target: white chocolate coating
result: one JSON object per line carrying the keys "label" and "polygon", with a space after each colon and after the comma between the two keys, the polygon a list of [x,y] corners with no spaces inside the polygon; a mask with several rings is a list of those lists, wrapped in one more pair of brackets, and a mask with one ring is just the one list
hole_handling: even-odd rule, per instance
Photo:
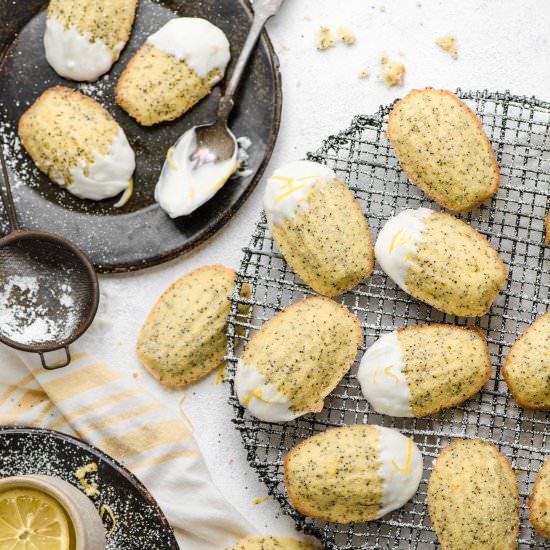
{"label": "white chocolate coating", "polygon": [[274,385],[266,382],[264,375],[259,372],[254,366],[245,365],[239,360],[235,377],[235,389],[241,405],[247,408],[251,414],[260,420],[267,422],[284,422],[292,420],[296,418],[300,415],[290,410],[291,404],[287,397],[280,393]]}
{"label": "white chocolate coating", "polygon": [[155,199],[166,213],[172,218],[190,214],[211,198],[225,183],[238,167],[237,156],[237,148],[231,158],[220,162],[209,162],[195,169],[195,163],[190,160],[190,156],[196,148],[196,130],[192,128],[183,134],[169,151],[155,189]]}
{"label": "white chocolate coating", "polygon": [[375,411],[379,413],[397,417],[414,417],[410,404],[411,397],[407,378],[403,372],[404,366],[401,347],[398,338],[398,330],[384,335],[367,350],[361,360],[357,375],[364,396],[369,402]]}
{"label": "white chocolate coating", "polygon": [[[213,69],[218,69],[222,76],[230,59],[230,45],[223,31],[205,19],[189,17],[173,18],[147,39],[147,43],[175,57],[180,61],[185,60],[188,66],[193,69],[200,78],[205,78]],[[217,81],[222,77],[217,77],[212,84]]]}
{"label": "white chocolate coating", "polygon": [[72,182],[65,188],[70,192],[80,198],[95,200],[100,200],[113,197],[130,187],[130,180],[135,169],[135,155],[122,129],[120,129],[106,155],[102,155],[96,152],[94,162],[90,165],[83,162],[71,169]]}
{"label": "white chocolate coating", "polygon": [[48,17],[46,21],[46,28],[44,36],[45,55],[48,62],[59,75],[65,78],[77,81],[95,81],[102,75],[109,71],[113,63],[113,53],[117,54],[124,47],[123,43],[117,45],[116,51],[112,52],[102,40],[98,39],[93,40],[90,36],[81,34],[76,28],[65,29],[64,25],[56,17]]}
{"label": "white chocolate coating", "polygon": [[310,161],[297,161],[287,164],[276,170],[268,180],[264,195],[264,207],[269,224],[281,224],[295,215],[298,210],[307,208],[307,199],[314,186],[324,183],[330,183],[336,179],[335,172],[325,165]]}
{"label": "white chocolate coating", "polygon": [[380,232],[375,245],[375,257],[385,273],[402,289],[407,292],[406,282],[407,274],[411,260],[415,257],[417,250],[416,246],[422,239],[422,233],[425,229],[424,219],[433,213],[431,209],[423,208],[415,209],[406,209],[388,220]]}
{"label": "white chocolate coating", "polygon": [[423,460],[422,455],[414,442],[396,430],[388,428],[377,426],[380,431],[379,441],[380,449],[380,459],[381,465],[379,471],[383,484],[382,506],[379,512],[379,518],[396,509],[401,507],[414,496],[422,479],[423,467]]}

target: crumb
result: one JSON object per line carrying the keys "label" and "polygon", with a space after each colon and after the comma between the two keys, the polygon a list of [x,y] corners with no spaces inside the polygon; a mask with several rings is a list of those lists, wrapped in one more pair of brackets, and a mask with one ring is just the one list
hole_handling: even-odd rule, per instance
{"label": "crumb", "polygon": [[139,373],[135,372],[134,371],[132,375],[133,377],[133,378],[137,379],[139,377]]}
{"label": "crumb", "polygon": [[322,51],[332,47],[335,45],[335,41],[329,28],[327,27],[323,27],[318,31],[317,38],[317,50]]}
{"label": "crumb", "polygon": [[380,12],[385,12],[385,7],[384,5],[380,5],[379,8],[378,8]]}
{"label": "crumb", "polygon": [[384,53],[381,57],[382,75],[381,75],[387,88],[390,88],[394,86],[402,86],[404,82],[405,66],[401,63],[391,60]]}
{"label": "crumb", "polygon": [[452,58],[456,60],[458,58],[458,54],[456,48],[456,41],[455,36],[449,33],[445,35],[441,36],[435,40],[435,43],[442,49],[451,55]]}
{"label": "crumb", "polygon": [[400,57],[401,55],[401,57],[405,55],[403,51],[401,50],[400,50],[397,52]]}
{"label": "crumb", "polygon": [[306,21],[311,21],[311,17],[307,15],[302,18]]}
{"label": "crumb", "polygon": [[359,72],[358,77],[358,78],[363,79],[368,78],[370,74],[369,70],[366,68],[364,68]]}
{"label": "crumb", "polygon": [[298,81],[296,83],[296,88],[297,88],[301,87],[301,83],[302,82]]}
{"label": "crumb", "polygon": [[282,53],[286,53],[290,50],[289,49],[286,45],[281,42],[279,43],[280,49],[280,50]]}
{"label": "crumb", "polygon": [[347,45],[353,45],[356,41],[354,33],[349,29],[345,27],[339,27],[336,31],[336,35],[338,39]]}
{"label": "crumb", "polygon": [[230,465],[233,464],[233,460],[231,457],[228,461],[229,466]]}
{"label": "crumb", "polygon": [[269,497],[268,496],[264,496],[264,497],[254,499],[253,501],[252,499],[252,504],[256,505],[266,501]]}

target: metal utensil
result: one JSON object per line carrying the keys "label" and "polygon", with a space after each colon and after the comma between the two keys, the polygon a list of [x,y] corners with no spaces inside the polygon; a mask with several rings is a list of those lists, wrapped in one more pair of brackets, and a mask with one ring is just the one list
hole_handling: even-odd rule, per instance
{"label": "metal utensil", "polygon": [[195,170],[206,163],[214,163],[223,161],[232,157],[237,147],[236,138],[227,125],[229,115],[234,107],[234,95],[238,87],[251,54],[260,35],[268,19],[277,13],[284,0],[254,0],[254,18],[249,32],[223,96],[219,100],[215,122],[195,127],[197,147],[189,157],[194,163]]}
{"label": "metal utensil", "polygon": [[[44,368],[53,369],[68,365],[71,360],[68,346],[85,332],[95,316],[99,301],[99,288],[97,276],[89,259],[78,247],[60,236],[48,232],[22,230],[19,226],[8,177],[8,172],[3,152],[0,146],[0,161],[2,169],[3,181],[0,191],[10,224],[10,233],[0,240],[0,342],[19,350],[38,353]],[[65,349],[65,359],[49,366],[43,354],[59,349]]]}

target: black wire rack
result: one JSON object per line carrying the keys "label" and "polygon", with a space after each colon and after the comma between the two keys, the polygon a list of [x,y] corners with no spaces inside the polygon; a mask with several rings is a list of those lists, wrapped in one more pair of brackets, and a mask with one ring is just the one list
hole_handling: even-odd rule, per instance
{"label": "black wire rack", "polygon": [[[398,327],[442,322],[480,327],[488,339],[494,374],[482,391],[459,407],[424,419],[397,419],[375,413],[362,396],[356,376],[358,361],[326,401],[323,411],[282,425],[258,421],[240,406],[234,391],[233,378],[239,353],[254,332],[284,306],[314,294],[292,271],[274,245],[263,213],[244,254],[237,278],[228,327],[228,375],[236,426],[241,433],[250,463],[285,512],[294,519],[297,528],[320,539],[327,549],[419,549],[439,547],[427,513],[426,492],[433,461],[447,444],[457,438],[481,438],[495,443],[510,461],[519,479],[521,502],[520,550],[550,548],[550,543],[536,533],[529,521],[528,496],[550,445],[550,426],[544,413],[520,410],[507,388],[499,370],[513,341],[537,318],[550,308],[550,252],[544,245],[545,217],[550,204],[550,103],[507,93],[469,92],[458,89],[457,93],[478,115],[495,150],[501,170],[501,187],[493,199],[462,218],[487,237],[500,253],[508,269],[508,281],[488,314],[480,319],[466,319],[444,314],[404,294],[377,266],[371,277],[337,300],[355,313],[363,326],[363,339],[358,358],[381,335]],[[369,423],[393,427],[414,439],[424,456],[424,475],[416,496],[402,508],[375,522],[343,525],[306,518],[291,506],[285,492],[283,469],[284,456],[298,442],[328,428],[355,423]],[[356,116],[349,128],[326,139],[318,150],[306,158],[329,165],[354,193],[361,204],[375,238],[386,220],[401,210],[423,206],[442,210],[409,182],[400,169],[385,134],[390,106],[381,108],[374,116]],[[239,291],[246,282],[252,289],[251,299],[239,298]],[[241,302],[252,305],[247,316],[240,314],[237,307]]]}

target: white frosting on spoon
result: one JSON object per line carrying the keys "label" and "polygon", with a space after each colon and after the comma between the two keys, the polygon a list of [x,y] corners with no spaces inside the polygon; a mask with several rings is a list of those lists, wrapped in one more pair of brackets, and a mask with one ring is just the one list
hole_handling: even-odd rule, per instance
{"label": "white frosting on spoon", "polygon": [[94,39],[88,34],[82,34],[75,28],[65,29],[64,25],[56,17],[48,17],[46,21],[46,28],[44,36],[45,55],[48,62],[59,75],[65,78],[77,81],[93,81],[109,71],[117,54],[123,49],[124,43],[117,45],[115,52],[111,51],[101,39]]}
{"label": "white frosting on spoon", "polygon": [[100,200],[112,197],[127,189],[130,185],[130,181],[135,168],[135,155],[122,129],[120,129],[106,155],[96,152],[93,164],[82,162],[70,170],[72,182],[65,188],[77,197],[95,200]]}
{"label": "white frosting on spoon", "polygon": [[[201,78],[205,78],[213,69],[218,69],[222,76],[230,59],[230,45],[223,31],[205,19],[188,17],[182,17],[171,20],[148,38],[147,42],[158,49],[174,56],[179,60],[184,60],[195,72]],[[220,80],[220,76],[214,80]]]}

